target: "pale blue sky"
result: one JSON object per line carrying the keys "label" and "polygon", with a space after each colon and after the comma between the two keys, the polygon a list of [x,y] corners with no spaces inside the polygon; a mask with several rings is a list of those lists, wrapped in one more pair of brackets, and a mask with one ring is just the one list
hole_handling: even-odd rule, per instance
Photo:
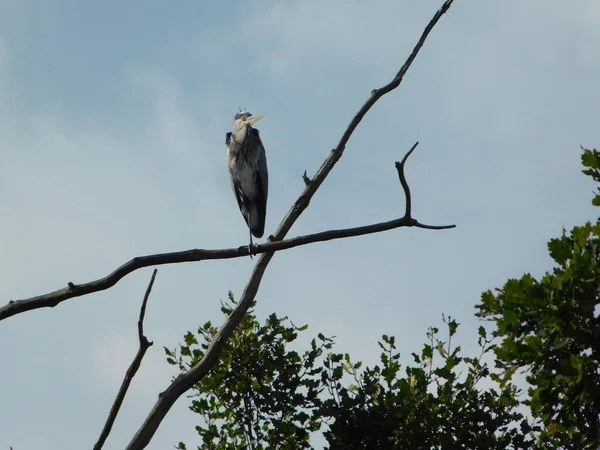
{"label": "pale blue sky", "polygon": [[[271,179],[266,232],[272,232],[302,189],[302,172],[314,173],[371,90],[390,81],[442,0],[361,2],[357,0],[208,2],[44,0],[0,0],[0,242],[1,304],[103,276],[133,256],[165,251],[240,246],[247,242],[247,230],[229,186],[223,156],[224,137],[239,106],[266,117],[259,125],[266,146]],[[338,335],[338,349],[372,364],[378,358],[377,338],[384,333],[396,335],[406,362],[420,348],[428,325],[439,325],[442,311],[464,323],[457,341],[470,351],[478,324],[472,310],[481,292],[528,271],[538,276],[550,267],[545,242],[567,228],[597,216],[589,204],[593,185],[580,174],[579,145],[599,146],[600,6],[596,0],[507,0],[501,1],[457,0],[430,37],[400,89],[381,100],[358,128],[342,159],[289,236],[392,219],[403,213],[403,198],[393,163],[418,139],[422,144],[406,166],[417,219],[427,223],[457,223],[458,229],[442,232],[402,229],[376,235],[303,247],[277,254],[265,276],[257,298],[260,318],[274,312],[311,325],[305,339],[319,332]],[[130,275],[110,291],[68,301],[56,308],[29,312],[0,322],[0,449],[81,449],[93,446],[137,343],[136,320],[151,268]],[[148,308],[145,332],[156,345],[148,353],[105,448],[124,448],[173,374],[163,357],[162,346],[175,347],[183,333],[208,320],[220,321],[219,304],[230,289],[239,296],[254,263],[246,259],[161,267]],[[193,447],[195,418],[182,398],[163,423],[149,449],[165,449],[182,439]]]}

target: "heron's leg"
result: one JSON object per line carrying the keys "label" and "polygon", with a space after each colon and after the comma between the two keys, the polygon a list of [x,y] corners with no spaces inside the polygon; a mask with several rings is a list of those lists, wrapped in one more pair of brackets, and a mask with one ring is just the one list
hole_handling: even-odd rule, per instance
{"label": "heron's leg", "polygon": [[250,230],[250,242],[249,246],[250,258],[253,259],[252,251],[253,243],[252,237],[252,233]]}
{"label": "heron's leg", "polygon": [[249,234],[250,242],[248,247],[249,249],[250,258],[253,259],[252,250],[253,243],[252,234],[252,229],[251,224],[252,226],[251,220],[251,216],[248,212],[248,216]]}

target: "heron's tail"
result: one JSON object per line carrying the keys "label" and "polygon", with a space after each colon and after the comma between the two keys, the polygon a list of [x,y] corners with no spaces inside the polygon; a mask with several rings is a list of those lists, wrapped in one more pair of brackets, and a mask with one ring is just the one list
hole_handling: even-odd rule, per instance
{"label": "heron's tail", "polygon": [[261,215],[259,209],[253,204],[249,209],[250,219],[251,219],[249,223],[252,234],[257,238],[261,238],[264,234],[265,222],[265,217],[262,213]]}

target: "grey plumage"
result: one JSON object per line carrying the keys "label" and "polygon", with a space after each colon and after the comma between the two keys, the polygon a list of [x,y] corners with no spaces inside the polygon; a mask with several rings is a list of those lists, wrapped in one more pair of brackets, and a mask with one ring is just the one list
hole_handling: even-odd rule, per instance
{"label": "grey plumage", "polygon": [[268,174],[265,150],[259,135],[259,131],[251,126],[263,117],[261,116],[253,116],[248,112],[242,111],[235,115],[232,131],[226,134],[225,156],[229,172],[231,184],[240,210],[250,230],[250,246],[252,246],[252,235],[260,239],[264,233],[268,192]]}

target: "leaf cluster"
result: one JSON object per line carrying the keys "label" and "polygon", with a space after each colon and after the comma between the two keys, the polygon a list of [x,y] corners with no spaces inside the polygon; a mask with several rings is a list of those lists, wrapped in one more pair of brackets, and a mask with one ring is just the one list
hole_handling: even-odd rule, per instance
{"label": "leaf cluster", "polygon": [[[473,358],[461,356],[461,349],[451,344],[459,325],[452,317],[444,318],[448,334],[447,341],[440,340],[438,328],[429,328],[426,343],[419,354],[412,353],[413,363],[403,369],[394,336],[384,335],[379,343],[381,364],[363,368],[361,362],[352,363],[349,354],[333,353],[333,339],[320,334],[311,341],[310,349],[301,354],[287,348],[307,326],[296,328],[286,319],[271,315],[262,326],[253,313],[249,312],[224,351],[219,365],[196,387],[191,409],[202,417],[204,423],[196,428],[202,439],[201,449],[275,448],[280,449],[310,448],[310,435],[325,426],[324,436],[330,449],[441,449],[445,448],[488,449],[532,448],[534,430],[517,410],[519,403],[516,388],[507,382],[500,390],[480,386],[481,381],[489,380],[490,371],[483,358],[493,347],[482,326],[479,331],[480,354]],[[188,332],[178,351],[166,349],[168,360],[182,371],[189,370],[202,356],[217,330],[208,323],[198,329],[199,344],[195,335]],[[223,314],[231,313],[231,306],[224,305]],[[186,449],[181,442],[177,448]]]}
{"label": "leaf cluster", "polygon": [[[427,334],[427,341],[419,354],[412,353],[413,362],[402,371],[394,337],[384,335],[379,343],[381,364],[358,372],[359,363],[353,364],[347,355],[331,355],[329,360],[333,363],[324,381],[330,386],[330,397],[324,403],[324,413],[331,421],[328,431],[324,433],[331,449],[440,449],[493,449],[530,448],[534,439],[526,433],[533,429],[516,409],[519,404],[516,389],[509,383],[499,390],[478,386],[479,382],[488,378],[490,370],[482,361],[484,356],[492,347],[483,327],[479,331],[480,356],[473,358],[461,356],[461,347],[452,347],[451,342],[459,324],[450,317],[444,319],[448,333],[446,342],[439,339],[439,328],[430,328]],[[350,373],[354,381],[351,385],[344,385],[340,372]],[[520,424],[521,429],[517,429],[515,424]]]}
{"label": "leaf cluster", "polygon": [[[218,364],[194,388],[193,400],[190,409],[202,417],[204,423],[196,428],[202,439],[201,449],[300,449],[309,448],[309,435],[320,428],[321,422],[315,414],[319,406],[320,380],[321,367],[318,362],[324,351],[330,349],[333,341],[321,335],[311,341],[309,350],[302,353],[287,348],[307,326],[297,327],[285,317],[281,318],[272,313],[264,324],[260,324],[251,309],[244,317],[233,335],[226,344]],[[198,329],[197,335],[188,331],[178,350],[165,349],[168,362],[177,366],[181,372],[187,371],[201,360],[218,330],[208,321]],[[228,301],[221,306],[222,313],[229,317],[235,302],[230,291]],[[185,445],[181,442],[178,448],[185,449]]]}
{"label": "leaf cluster", "polygon": [[[477,315],[493,322],[497,328],[493,333],[503,341],[495,349],[497,366],[502,370],[501,382],[509,381],[517,370],[522,369],[530,386],[529,399],[525,401],[534,416],[540,418],[545,426],[542,441],[554,446],[577,449],[600,446],[600,282],[600,221],[575,227],[567,234],[564,230],[560,238],[552,239],[548,244],[549,253],[556,266],[538,281],[528,273],[518,279],[510,279],[500,290],[483,292]],[[586,169],[582,172],[592,177],[595,182],[600,183],[600,155],[598,151],[583,149],[582,162]],[[593,205],[600,206],[600,194],[594,194]]]}

